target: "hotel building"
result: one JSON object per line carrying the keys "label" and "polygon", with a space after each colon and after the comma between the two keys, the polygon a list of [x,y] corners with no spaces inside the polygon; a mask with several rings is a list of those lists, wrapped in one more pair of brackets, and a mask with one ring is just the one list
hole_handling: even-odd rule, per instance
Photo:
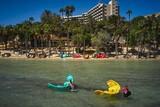
{"label": "hotel building", "polygon": [[[70,18],[74,18],[80,20],[85,20],[83,21],[87,22],[87,17],[90,16],[96,20],[97,21],[103,20],[109,17],[110,16],[114,15],[118,16],[119,14],[119,6],[116,0],[110,0],[108,4],[104,3],[99,3],[86,12],[81,15],[78,15],[70,17]],[[67,19],[67,17],[64,17],[64,19]]]}

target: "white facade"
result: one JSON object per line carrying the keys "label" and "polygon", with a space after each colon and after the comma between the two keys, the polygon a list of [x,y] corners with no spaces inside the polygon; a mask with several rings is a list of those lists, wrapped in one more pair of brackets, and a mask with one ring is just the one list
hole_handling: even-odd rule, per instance
{"label": "white facade", "polygon": [[[87,16],[92,16],[92,18],[93,18],[97,21],[103,20],[108,17],[112,15],[119,15],[119,8],[118,4],[116,0],[112,0],[107,4],[103,3],[99,3],[93,7],[85,13],[84,13],[81,15],[72,16],[71,18],[77,18],[79,20],[85,20],[86,23],[87,20]],[[66,20],[66,17],[65,18]]]}

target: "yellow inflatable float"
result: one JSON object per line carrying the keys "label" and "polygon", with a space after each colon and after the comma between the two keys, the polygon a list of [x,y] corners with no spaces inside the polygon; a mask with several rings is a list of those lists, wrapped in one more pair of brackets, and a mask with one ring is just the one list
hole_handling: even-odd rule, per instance
{"label": "yellow inflatable float", "polygon": [[103,90],[105,91],[101,90],[95,90],[95,93],[98,95],[104,95],[105,94],[114,95],[119,93],[121,89],[120,86],[116,81],[112,80],[108,80],[106,83],[108,86],[108,90]]}

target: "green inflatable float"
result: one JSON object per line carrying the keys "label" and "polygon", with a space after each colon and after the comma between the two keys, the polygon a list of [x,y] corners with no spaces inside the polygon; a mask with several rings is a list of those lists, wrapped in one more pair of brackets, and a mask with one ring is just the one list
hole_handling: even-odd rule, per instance
{"label": "green inflatable float", "polygon": [[[70,73],[66,78],[66,80],[63,84],[59,85],[61,84],[48,83],[48,88],[49,88],[61,91],[71,91],[71,90],[70,83],[73,83],[74,80],[72,75]],[[76,91],[77,90],[72,90],[72,91]]]}

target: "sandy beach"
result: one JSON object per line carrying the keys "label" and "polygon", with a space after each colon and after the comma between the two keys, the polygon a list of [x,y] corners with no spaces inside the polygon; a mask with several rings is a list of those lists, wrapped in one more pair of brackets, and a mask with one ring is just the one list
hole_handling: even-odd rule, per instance
{"label": "sandy beach", "polygon": [[117,58],[115,57],[101,58],[92,58],[91,54],[88,59],[83,58],[83,56],[80,58],[75,58],[71,57],[61,58],[58,56],[58,54],[51,55],[50,57],[42,58],[34,57],[36,58],[27,58],[25,54],[23,55],[10,54],[12,55],[9,57],[4,57],[0,56],[1,60],[2,58],[5,59],[11,59],[22,60],[26,59],[24,60],[55,60],[55,61],[59,60],[74,61],[88,61],[101,60],[105,60],[109,61],[114,60],[125,60],[123,61],[132,60],[160,60],[160,56],[159,56],[156,58],[146,58],[148,59],[144,58],[136,58],[135,56],[130,58],[123,58],[121,54],[121,57],[120,54]]}

